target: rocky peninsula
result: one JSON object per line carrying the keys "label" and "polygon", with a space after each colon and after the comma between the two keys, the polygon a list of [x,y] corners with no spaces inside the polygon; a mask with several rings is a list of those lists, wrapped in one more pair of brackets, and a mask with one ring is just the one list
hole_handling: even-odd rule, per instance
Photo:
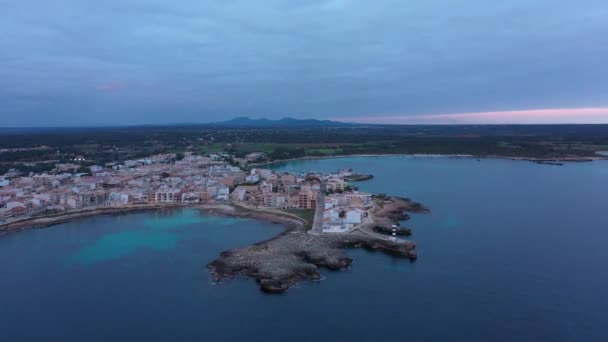
{"label": "rocky peninsula", "polygon": [[374,178],[374,176],[370,174],[350,174],[352,175],[345,176],[343,179],[348,182],[356,182],[370,180]]}
{"label": "rocky peninsula", "polygon": [[[226,215],[256,218],[282,224],[286,227],[285,231],[272,239],[260,242],[248,247],[222,252],[217,259],[209,263],[208,267],[216,281],[232,278],[239,275],[256,279],[263,291],[271,293],[283,293],[299,281],[320,280],[320,268],[339,270],[350,266],[353,260],[342,250],[349,248],[362,248],[381,251],[394,256],[415,260],[417,256],[415,243],[407,240],[394,240],[383,235],[375,233],[371,227],[363,225],[358,229],[345,234],[310,234],[308,222],[291,217],[274,213],[232,207],[216,213]],[[383,225],[394,222],[394,218],[404,218],[396,214],[400,212],[429,212],[422,205],[403,198],[382,196],[375,199],[378,210],[373,214],[379,221],[375,225]]]}

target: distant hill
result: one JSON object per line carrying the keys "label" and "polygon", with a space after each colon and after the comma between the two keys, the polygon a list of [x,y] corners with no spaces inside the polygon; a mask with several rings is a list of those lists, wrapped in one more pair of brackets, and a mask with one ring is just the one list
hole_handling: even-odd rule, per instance
{"label": "distant hill", "polygon": [[297,127],[326,127],[349,126],[357,125],[352,123],[348,123],[326,120],[306,119],[284,118],[275,120],[263,118],[259,119],[254,119],[247,117],[239,117],[230,120],[216,123],[213,125],[228,127],[290,127],[288,128]]}

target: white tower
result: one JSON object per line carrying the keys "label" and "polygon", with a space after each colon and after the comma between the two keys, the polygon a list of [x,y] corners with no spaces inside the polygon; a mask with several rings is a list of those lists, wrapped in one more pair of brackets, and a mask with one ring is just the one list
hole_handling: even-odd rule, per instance
{"label": "white tower", "polygon": [[397,237],[396,230],[397,226],[396,225],[392,225],[392,235],[391,240],[393,241],[397,241]]}

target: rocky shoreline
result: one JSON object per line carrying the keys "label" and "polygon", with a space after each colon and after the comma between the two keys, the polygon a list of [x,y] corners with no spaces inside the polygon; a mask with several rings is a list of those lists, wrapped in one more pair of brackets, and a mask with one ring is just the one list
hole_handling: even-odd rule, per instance
{"label": "rocky shoreline", "polygon": [[358,182],[363,181],[370,180],[374,178],[374,176],[370,174],[351,174],[353,175],[346,176],[342,179],[345,181],[350,182]]}
{"label": "rocky shoreline", "polygon": [[[415,260],[417,256],[415,242],[403,240],[397,242],[368,235],[361,231],[356,231],[347,234],[319,235],[308,234],[305,222],[296,219],[279,215],[272,215],[268,217],[263,213],[238,209],[230,215],[269,220],[285,225],[286,231],[269,240],[257,243],[251,246],[222,252],[217,259],[209,263],[207,267],[211,272],[214,280],[219,281],[240,276],[250,277],[256,279],[262,291],[270,293],[283,293],[299,281],[320,280],[320,268],[335,270],[343,269],[351,265],[353,260],[344,253],[343,249],[352,248],[364,248],[370,250],[377,250],[395,256]],[[391,219],[387,216],[381,216],[399,209],[427,212],[426,208],[407,200],[399,198],[387,198],[392,204],[391,210],[375,213],[379,217]]]}
{"label": "rocky shoreline", "polygon": [[[320,280],[320,268],[335,270],[343,269],[351,265],[353,260],[345,254],[344,249],[359,248],[381,251],[390,255],[413,260],[417,259],[416,246],[414,242],[403,240],[396,242],[367,234],[363,231],[355,231],[347,234],[325,235],[308,234],[309,225],[304,220],[290,215],[259,209],[246,208],[229,204],[198,204],[192,205],[174,204],[165,205],[127,207],[97,208],[17,221],[0,226],[0,235],[31,229],[42,228],[92,217],[104,215],[122,215],[140,212],[180,208],[193,208],[210,215],[249,218],[282,225],[286,228],[282,233],[268,240],[259,242],[247,247],[222,252],[217,259],[209,263],[207,267],[216,281],[242,276],[254,278],[259,283],[261,290],[270,293],[283,293],[299,281]],[[420,212],[427,212],[426,208],[407,199],[391,197],[381,197],[385,203],[379,211],[375,213],[376,218],[385,224],[408,217],[403,211]]]}

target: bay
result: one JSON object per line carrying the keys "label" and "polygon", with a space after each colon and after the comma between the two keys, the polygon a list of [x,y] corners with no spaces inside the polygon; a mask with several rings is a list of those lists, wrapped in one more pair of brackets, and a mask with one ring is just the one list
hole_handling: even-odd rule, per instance
{"label": "bay", "polygon": [[352,268],[337,272],[323,271],[322,282],[301,284],[280,296],[262,294],[253,280],[240,278],[214,284],[204,266],[224,250],[240,247],[274,236],[283,229],[279,226],[253,220],[207,216],[190,209],[92,218],[38,230],[25,231],[0,237],[0,340],[17,341],[61,340],[66,341],[200,340],[353,341],[385,340],[436,341],[603,341],[607,339],[608,276],[603,265],[607,262],[608,162],[574,163],[557,166],[499,159],[393,156],[389,157],[359,157],[297,161],[274,165],[274,169],[332,171],[345,167],[376,176],[372,180],[357,183],[361,190],[409,197],[431,208],[429,215],[416,215],[403,224],[413,229],[412,240],[417,243],[419,259],[413,263],[378,253],[349,249],[354,261]]}

